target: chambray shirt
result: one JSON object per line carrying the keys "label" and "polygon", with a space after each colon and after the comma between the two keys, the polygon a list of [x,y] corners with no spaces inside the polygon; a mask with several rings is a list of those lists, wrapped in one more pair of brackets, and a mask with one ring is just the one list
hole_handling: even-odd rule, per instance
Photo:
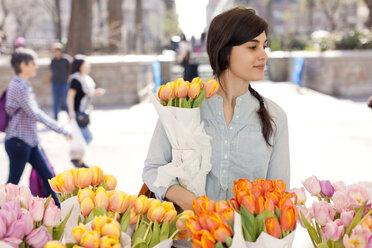
{"label": "chambray shirt", "polygon": [[9,84],[7,91],[6,111],[10,118],[6,132],[6,140],[16,137],[22,140],[30,146],[33,147],[37,146],[38,142],[37,129],[37,121],[41,122],[51,129],[67,136],[68,132],[64,129],[58,126],[58,124],[39,108],[35,99],[35,94],[34,94],[31,86],[16,75]]}
{"label": "chambray shirt", "polygon": [[[288,139],[288,127],[286,114],[279,106],[269,99],[264,98],[265,106],[269,112],[275,123],[274,128],[274,132],[271,138],[270,142],[273,146],[271,147],[267,145],[261,131],[260,119],[257,113],[259,106],[258,100],[248,92],[237,98],[233,118],[228,127],[224,118],[222,97],[218,95],[204,101],[201,106],[201,119],[204,124],[204,128],[207,134],[212,137],[211,145],[212,147],[212,153],[211,160],[212,168],[207,176],[206,185],[206,195],[211,199],[215,201],[222,200],[227,200],[233,197],[234,180],[245,178],[252,180],[263,178],[272,180],[277,179],[283,180],[289,189],[290,175],[289,146]],[[164,129],[160,121],[158,120],[150,145],[143,172],[143,179],[151,191],[155,193],[156,197],[163,200],[166,192],[168,188],[162,187],[154,187],[153,184],[157,176],[157,170],[159,166],[163,166],[171,161],[172,149]],[[171,185],[178,184],[177,180],[174,180]]]}

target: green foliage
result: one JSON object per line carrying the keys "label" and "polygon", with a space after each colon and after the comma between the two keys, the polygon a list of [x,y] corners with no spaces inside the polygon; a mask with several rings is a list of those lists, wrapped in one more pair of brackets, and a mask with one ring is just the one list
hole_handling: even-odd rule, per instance
{"label": "green foliage", "polygon": [[355,32],[351,34],[347,34],[341,38],[341,40],[335,42],[335,45],[336,49],[345,50],[347,50],[358,49],[362,47],[362,44],[360,40],[360,34],[359,32]]}

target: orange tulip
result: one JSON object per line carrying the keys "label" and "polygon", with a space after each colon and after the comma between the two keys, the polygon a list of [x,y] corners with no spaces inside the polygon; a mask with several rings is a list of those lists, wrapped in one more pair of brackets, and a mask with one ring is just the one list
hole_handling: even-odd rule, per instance
{"label": "orange tulip", "polygon": [[92,181],[92,171],[86,168],[78,168],[80,169],[75,169],[74,176],[75,184],[80,188],[84,188],[89,187]]}
{"label": "orange tulip", "polygon": [[107,218],[106,222],[102,225],[101,232],[101,234],[102,236],[107,235],[113,235],[119,238],[121,234],[121,227],[119,223],[117,221],[110,218]]}
{"label": "orange tulip", "polygon": [[286,192],[285,195],[286,198],[290,199],[293,203],[295,206],[297,203],[297,201],[298,197],[297,199],[297,194],[293,192]]}
{"label": "orange tulip", "polygon": [[198,216],[201,213],[214,212],[216,208],[215,207],[215,203],[212,201],[206,196],[200,196],[202,197],[198,197],[192,202],[192,206],[194,211]]}
{"label": "orange tulip", "polygon": [[188,91],[190,86],[190,83],[186,81],[186,83],[183,78],[179,78],[175,80],[175,97],[184,98],[188,95]]}
{"label": "orange tulip", "polygon": [[92,166],[94,167],[91,167],[88,169],[92,171],[92,180],[91,184],[92,186],[99,185],[104,179],[103,173],[102,169],[96,166]]}
{"label": "orange tulip", "polygon": [[211,233],[205,230],[200,230],[192,235],[192,239],[193,245],[194,248],[214,248],[214,246],[216,242]]}
{"label": "orange tulip", "polygon": [[220,214],[221,215],[223,219],[231,221],[233,224],[234,222],[234,209],[232,208],[227,209],[223,210]]}
{"label": "orange tulip", "polygon": [[240,205],[245,207],[250,213],[254,215],[256,212],[255,201],[253,195],[251,195],[247,194],[249,195],[244,195],[241,200]]}
{"label": "orange tulip", "polygon": [[161,85],[158,91],[158,97],[161,101],[166,102],[168,102],[169,99],[164,97],[163,90],[164,92],[165,85]]}
{"label": "orange tulip", "polygon": [[152,198],[148,198],[148,201],[149,209],[153,207],[161,206],[162,204],[160,200]]}
{"label": "orange tulip", "polygon": [[189,217],[191,217],[195,216],[193,211],[189,210],[184,210],[181,215],[176,222],[176,228],[181,232],[185,230],[186,230],[186,221],[187,221]]}
{"label": "orange tulip", "polygon": [[251,190],[252,188],[252,182],[251,182],[247,179],[240,179],[237,181],[232,182],[234,183],[234,187],[233,192],[236,193],[241,189],[243,188],[247,188]]}
{"label": "orange tulip", "polygon": [[122,213],[126,211],[129,205],[129,202],[127,194],[121,191],[118,191],[114,190],[109,193],[109,204],[108,209],[115,212]]}
{"label": "orange tulip", "polygon": [[239,210],[240,210],[240,205],[235,198],[231,198],[229,201],[231,205],[232,205],[234,209]]}
{"label": "orange tulip", "polygon": [[273,182],[270,180],[263,180],[261,183],[262,188],[265,193],[267,190],[271,190],[273,187]]}
{"label": "orange tulip", "polygon": [[190,98],[197,98],[199,95],[201,88],[202,84],[202,80],[198,77],[196,78],[194,78],[190,84],[189,88],[188,95]]}
{"label": "orange tulip", "polygon": [[226,241],[226,237],[232,237],[232,232],[228,226],[226,225],[220,225],[215,227],[211,230],[211,234],[212,233],[214,239],[223,243],[227,242]]}
{"label": "orange tulip", "polygon": [[129,223],[132,224],[136,224],[138,216],[138,215],[134,210],[132,207],[130,210],[130,219]]}
{"label": "orange tulip", "polygon": [[279,239],[281,237],[282,233],[282,231],[278,220],[274,217],[271,217],[267,219],[265,223],[266,229],[268,234],[274,237]]}
{"label": "orange tulip", "polygon": [[268,198],[272,199],[272,200],[274,204],[274,205],[278,205],[282,197],[282,194],[280,190],[276,188],[272,188],[274,189],[270,189],[265,192],[265,196]]}
{"label": "orange tulip", "polygon": [[115,176],[109,175],[104,175],[104,181],[107,186],[107,190],[113,190],[115,189],[117,184],[117,180]]}
{"label": "orange tulip", "polygon": [[158,221],[156,222],[161,223],[163,219],[165,214],[165,210],[163,206],[159,205],[161,206],[155,206],[151,208],[150,207],[147,213],[147,216],[149,220],[153,222]]}
{"label": "orange tulip", "polygon": [[133,206],[135,201],[137,198],[137,196],[135,195],[129,195],[128,197],[129,205],[132,206]]}
{"label": "orange tulip", "polygon": [[92,189],[88,188],[83,188],[85,189],[79,189],[78,193],[78,197],[80,204],[85,198],[89,197],[88,198],[94,199],[95,194],[94,193]]}
{"label": "orange tulip", "polygon": [[72,234],[74,239],[77,243],[80,243],[82,235],[86,232],[90,231],[89,228],[84,225],[85,224],[79,223],[79,225],[72,230]]}
{"label": "orange tulip", "polygon": [[284,193],[286,188],[286,185],[284,181],[280,180],[275,180],[274,179],[273,184],[275,188],[279,188],[282,193]]}
{"label": "orange tulip", "polygon": [[163,222],[167,222],[170,223],[177,215],[177,211],[173,209],[169,209],[171,210],[166,210],[163,220]]}
{"label": "orange tulip", "polygon": [[235,193],[235,197],[238,203],[241,204],[241,202],[244,196],[248,195],[252,195],[253,197],[251,190],[247,188],[243,187],[245,188],[242,188],[236,191],[238,192]]}
{"label": "orange tulip", "polygon": [[89,198],[85,198],[80,204],[80,207],[82,215],[86,217],[87,216],[88,216],[94,207],[95,206],[93,200],[94,199],[92,199],[88,197]]}
{"label": "orange tulip", "polygon": [[251,191],[255,199],[257,199],[264,194],[264,193],[263,189],[261,185],[256,185],[258,184],[254,185],[253,184]]}
{"label": "orange tulip", "polygon": [[108,208],[109,200],[108,194],[105,189],[101,186],[96,190],[96,191],[94,199],[95,206],[99,208],[105,207],[103,208],[107,209]]}
{"label": "orange tulip", "polygon": [[284,231],[291,231],[295,229],[297,220],[297,213],[295,207],[291,206],[293,207],[288,207],[283,210],[282,211],[280,221],[281,226]]}
{"label": "orange tulip", "polygon": [[186,222],[186,228],[190,235],[199,231],[202,229],[199,222],[199,218],[196,216],[192,216],[194,217],[189,217],[187,221]]}
{"label": "orange tulip", "polygon": [[206,93],[206,98],[208,99],[212,97],[217,91],[219,89],[219,85],[217,81],[214,79],[209,79],[203,86],[203,90],[205,87]]}
{"label": "orange tulip", "polygon": [[256,210],[257,214],[259,214],[263,212],[264,210],[268,210],[272,212],[273,214],[275,211],[275,206],[272,199],[270,198],[265,197],[263,196],[259,196],[256,202]]}
{"label": "orange tulip", "polygon": [[278,207],[281,211],[286,208],[289,207],[294,207],[294,204],[290,198],[285,198],[285,197],[281,199],[278,205]]}
{"label": "orange tulip", "polygon": [[48,182],[51,188],[54,192],[61,193],[62,191],[61,185],[60,184],[57,178],[58,177],[53,177],[52,179],[48,179]]}
{"label": "orange tulip", "polygon": [[147,212],[148,208],[148,198],[146,196],[142,195],[135,200],[134,205],[134,211],[138,214],[143,214]]}
{"label": "orange tulip", "polygon": [[80,244],[84,247],[94,248],[98,248],[100,244],[100,233],[97,231],[87,231],[82,235]]}
{"label": "orange tulip", "polygon": [[111,248],[118,244],[119,242],[119,238],[114,235],[107,235],[102,237],[101,236],[100,243],[100,248]]}
{"label": "orange tulip", "polygon": [[167,102],[175,97],[175,91],[174,93],[175,86],[175,82],[168,82],[162,89],[161,87],[161,92],[158,93],[159,97],[162,101]]}
{"label": "orange tulip", "polygon": [[63,243],[59,241],[54,240],[52,241],[48,241],[44,247],[45,248],[66,248],[66,247]]}
{"label": "orange tulip", "polygon": [[73,193],[75,187],[74,180],[74,170],[67,170],[61,173],[62,174],[57,175],[58,180],[60,184],[62,191],[66,193]]}
{"label": "orange tulip", "polygon": [[219,214],[220,213],[226,209],[229,209],[230,207],[228,203],[225,201],[221,200],[217,202],[216,205],[216,210]]}

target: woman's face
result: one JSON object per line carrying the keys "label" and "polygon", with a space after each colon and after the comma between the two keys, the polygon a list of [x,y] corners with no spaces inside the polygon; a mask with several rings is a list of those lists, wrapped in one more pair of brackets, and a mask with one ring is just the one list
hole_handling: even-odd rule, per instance
{"label": "woman's face", "polygon": [[248,82],[249,81],[258,81],[263,79],[264,75],[264,68],[268,57],[265,51],[265,47],[267,46],[267,40],[265,32],[261,33],[261,34],[250,41],[238,46],[233,46],[230,56],[230,65],[228,70],[236,77]]}
{"label": "woman's face", "polygon": [[34,60],[30,60],[32,61],[28,61],[27,65],[26,62],[21,62],[20,66],[21,72],[24,75],[29,78],[36,76],[36,72],[38,68]]}
{"label": "woman's face", "polygon": [[83,62],[80,68],[80,73],[84,75],[88,75],[90,72],[90,64],[86,62]]}

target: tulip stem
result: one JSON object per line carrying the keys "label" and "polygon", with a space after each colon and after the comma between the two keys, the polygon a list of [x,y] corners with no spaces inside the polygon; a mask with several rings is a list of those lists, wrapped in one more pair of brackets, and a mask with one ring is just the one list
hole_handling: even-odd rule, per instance
{"label": "tulip stem", "polygon": [[117,220],[117,218],[119,214],[120,213],[116,212],[115,211],[114,220]]}
{"label": "tulip stem", "polygon": [[147,241],[146,240],[147,236],[151,227],[153,223],[152,221],[151,221],[146,230],[143,240]]}
{"label": "tulip stem", "polygon": [[139,229],[138,228],[140,217],[140,215],[138,215],[137,218],[136,226],[135,230]]}
{"label": "tulip stem", "polygon": [[368,215],[369,217],[372,213],[372,210],[371,210],[357,223],[360,224],[367,218],[368,218]]}
{"label": "tulip stem", "polygon": [[170,237],[170,239],[172,239],[178,234],[179,230],[178,228]]}

